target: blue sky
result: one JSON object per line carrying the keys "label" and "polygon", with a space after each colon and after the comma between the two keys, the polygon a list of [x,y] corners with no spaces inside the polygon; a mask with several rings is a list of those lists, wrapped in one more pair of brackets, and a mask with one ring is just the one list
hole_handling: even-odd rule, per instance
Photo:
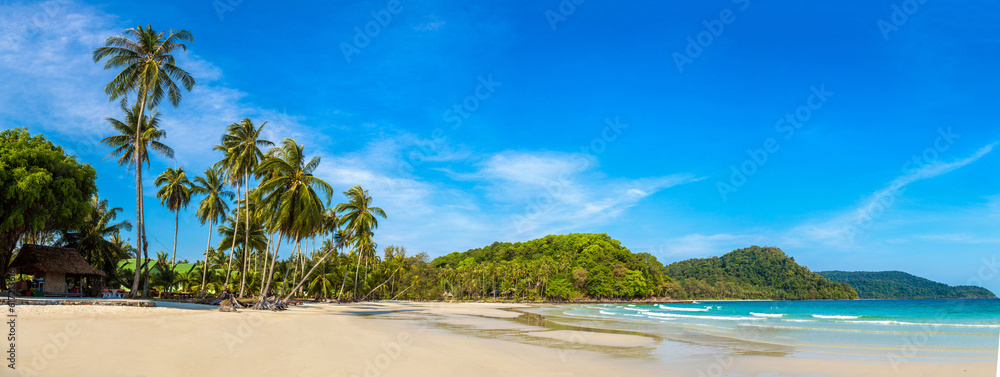
{"label": "blue sky", "polygon": [[[174,165],[199,173],[221,157],[211,150],[227,124],[245,117],[267,123],[267,139],[295,138],[323,161],[317,173],[339,192],[360,183],[389,215],[375,235],[379,245],[400,245],[435,256],[501,241],[522,241],[552,233],[607,232],[634,251],[649,251],[665,262],[720,254],[753,244],[778,246],[813,270],[901,270],[952,284],[975,282],[999,291],[1000,200],[998,111],[1000,4],[983,0],[958,3],[873,1],[844,3],[728,1],[671,2],[543,1],[461,4],[446,1],[285,4],[247,0],[152,3],[51,1],[43,2],[0,1],[0,128],[27,126],[59,143],[97,168],[100,194],[134,217],[134,180],[96,142],[111,133],[104,117],[120,117],[120,110],[102,94],[112,74],[90,60],[90,52],[107,37],[139,24],[191,30],[196,39],[178,60],[199,82],[177,108],[160,108],[176,160],[153,159],[152,175]],[[145,184],[151,251],[170,250],[174,216],[155,201],[151,180]],[[203,251],[209,230],[194,220],[195,203],[181,214],[179,258],[195,259]]]}

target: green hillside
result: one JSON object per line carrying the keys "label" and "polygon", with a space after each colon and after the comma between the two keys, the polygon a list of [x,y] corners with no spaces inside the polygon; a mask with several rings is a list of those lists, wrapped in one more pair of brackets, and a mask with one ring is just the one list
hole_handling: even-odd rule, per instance
{"label": "green hillside", "polygon": [[739,249],[719,257],[688,260],[674,263],[665,267],[665,273],[677,281],[667,293],[673,297],[691,299],[828,299],[858,299],[858,293],[847,284],[832,282],[800,265],[778,248],[753,246],[748,248]]}
{"label": "green hillside", "polygon": [[818,273],[830,280],[849,284],[856,290],[861,298],[868,299],[921,299],[944,298],[996,298],[994,294],[985,288],[970,286],[950,286],[906,273],[898,271],[864,272],[827,271]]}
{"label": "green hillside", "polygon": [[[431,265],[442,272],[444,284],[457,296],[462,297],[498,291],[524,298],[572,299],[577,298],[643,298],[661,295],[665,286],[661,263],[649,253],[633,253],[606,234],[578,234],[550,235],[543,238],[518,243],[496,242],[486,247],[448,254],[432,261]],[[476,276],[481,276],[481,282],[476,281]]]}

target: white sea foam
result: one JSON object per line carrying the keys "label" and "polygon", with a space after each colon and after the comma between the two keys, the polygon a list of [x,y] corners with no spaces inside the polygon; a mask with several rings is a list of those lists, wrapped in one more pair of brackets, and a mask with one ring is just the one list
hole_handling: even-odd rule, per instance
{"label": "white sea foam", "polygon": [[683,314],[665,313],[648,312],[643,314],[645,314],[648,316],[663,317],[672,318],[683,318],[702,319],[725,320],[735,321],[742,320],[763,320],[766,318],[751,317],[735,316],[737,317],[714,316],[688,315]]}
{"label": "white sea foam", "polygon": [[784,314],[779,314],[761,313],[757,313],[751,312],[749,313],[753,316],[760,317],[775,318],[779,318],[783,317]]}
{"label": "white sea foam", "polygon": [[815,315],[815,314],[811,317],[822,319],[855,319],[859,318],[858,316],[836,315]]}
{"label": "white sea foam", "polygon": [[637,311],[642,312],[648,311],[651,309],[645,308],[635,308],[623,307],[619,307],[619,308],[627,310]]}
{"label": "white sea foam", "polygon": [[661,305],[658,305],[659,308],[667,310],[676,311],[702,312],[703,312],[707,311],[711,309],[711,306],[703,308],[693,308],[673,307]]}
{"label": "white sea foam", "polygon": [[800,319],[785,319],[785,321],[794,322],[816,322],[816,320]]}
{"label": "white sea foam", "polygon": [[872,324],[887,325],[923,326],[934,327],[955,327],[978,328],[1000,328],[1000,325],[994,324],[957,324],[935,323],[920,323],[889,320],[871,320],[867,321],[864,320],[860,321],[839,321],[843,323]]}
{"label": "white sea foam", "polygon": [[612,315],[616,314],[616,313],[604,311],[605,310],[600,310],[599,313],[601,314],[608,315]]}

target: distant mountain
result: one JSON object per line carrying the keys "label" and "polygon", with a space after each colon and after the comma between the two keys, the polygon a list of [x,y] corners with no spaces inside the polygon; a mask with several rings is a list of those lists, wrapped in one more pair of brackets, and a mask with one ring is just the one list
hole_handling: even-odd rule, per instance
{"label": "distant mountain", "polygon": [[817,273],[830,280],[848,284],[856,290],[862,299],[918,299],[941,298],[996,298],[992,292],[984,288],[973,286],[950,286],[906,273],[898,271],[864,272],[825,271]]}
{"label": "distant mountain", "polygon": [[847,284],[832,282],[800,265],[778,248],[753,246],[736,250],[719,257],[692,259],[671,264],[664,268],[665,274],[678,283],[669,288],[667,294],[672,297],[680,299],[776,299],[780,300],[813,299],[858,299],[858,293]]}

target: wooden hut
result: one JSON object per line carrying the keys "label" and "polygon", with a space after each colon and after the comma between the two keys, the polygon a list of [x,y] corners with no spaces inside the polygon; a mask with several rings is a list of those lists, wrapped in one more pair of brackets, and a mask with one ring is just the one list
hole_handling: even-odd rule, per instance
{"label": "wooden hut", "polygon": [[[22,246],[14,260],[9,267],[15,274],[30,274],[44,279],[43,293],[48,296],[60,296],[71,295],[67,290],[66,276],[83,277],[104,277],[106,274],[90,265],[75,249],[28,244]],[[82,287],[79,287],[79,295],[82,296]]]}

